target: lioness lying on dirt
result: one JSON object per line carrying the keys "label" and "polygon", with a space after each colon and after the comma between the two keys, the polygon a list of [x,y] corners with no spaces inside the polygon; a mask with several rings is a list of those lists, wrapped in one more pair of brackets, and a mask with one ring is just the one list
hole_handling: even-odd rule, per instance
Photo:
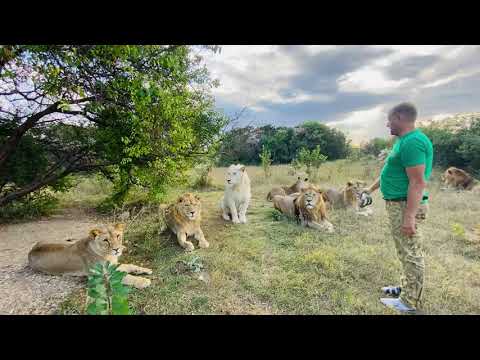
{"label": "lioness lying on dirt", "polygon": [[[91,266],[98,262],[108,261],[116,265],[124,247],[122,244],[125,224],[117,224],[115,225],[92,229],[87,237],[72,243],[36,243],[28,255],[28,262],[30,267],[37,271],[49,274],[56,275],[87,276]],[[143,288],[148,287],[151,283],[150,279],[129,275],[130,274],[152,274],[152,270],[145,268],[129,264],[122,264],[116,269],[127,273],[123,280],[123,284],[133,286],[137,288]]]}
{"label": "lioness lying on dirt", "polygon": [[327,212],[323,192],[322,192],[311,184],[307,188],[303,188],[300,192],[285,196],[279,195],[274,195],[273,200],[274,208],[288,216],[293,217],[300,221],[302,226],[309,227],[319,230],[330,232],[334,232],[334,227],[327,219]]}

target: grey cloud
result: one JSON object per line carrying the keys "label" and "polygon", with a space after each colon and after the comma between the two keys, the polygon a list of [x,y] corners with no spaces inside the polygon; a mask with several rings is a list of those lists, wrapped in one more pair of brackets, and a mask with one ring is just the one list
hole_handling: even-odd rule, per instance
{"label": "grey cloud", "polygon": [[429,55],[427,56],[420,56],[410,57],[396,62],[388,67],[386,71],[387,76],[393,80],[400,80],[404,78],[414,78],[422,71],[426,68],[430,66],[441,61],[441,57],[437,55]]}

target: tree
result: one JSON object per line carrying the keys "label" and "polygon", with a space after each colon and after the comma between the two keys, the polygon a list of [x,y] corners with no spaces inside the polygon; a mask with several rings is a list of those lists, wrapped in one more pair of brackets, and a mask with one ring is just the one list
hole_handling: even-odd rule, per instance
{"label": "tree", "polygon": [[371,155],[377,157],[380,153],[382,150],[390,148],[393,142],[389,139],[379,138],[373,138],[365,144],[362,148],[363,153],[367,155]]}
{"label": "tree", "polygon": [[[176,45],[168,46],[108,46],[50,45],[46,46],[0,46],[0,206],[47,186],[58,190],[67,187],[67,175],[82,172],[101,172],[115,183],[114,203],[121,202],[133,184],[148,187],[152,195],[162,194],[167,184],[177,180],[196,158],[210,152],[218,139],[218,134],[226,119],[214,110],[214,102],[209,90],[218,84],[211,80],[200,56],[196,55],[193,47]],[[209,47],[213,52],[218,47]]]}
{"label": "tree", "polygon": [[346,139],[345,135],[340,131],[318,122],[306,122],[296,129],[296,134],[295,139],[297,152],[300,148],[305,148],[309,150],[314,150],[319,145],[325,155],[331,160],[341,159],[346,157],[348,155],[350,146]]}
{"label": "tree", "polygon": [[260,147],[257,138],[258,130],[250,126],[243,128],[236,128],[223,135],[222,144],[219,150],[218,157],[218,164],[221,166],[228,166],[234,163],[239,163],[247,165],[254,164],[258,164],[259,160]]}
{"label": "tree", "polygon": [[261,162],[266,178],[269,178],[271,175],[271,165],[272,161],[271,156],[271,152],[264,146],[260,155]]}
{"label": "tree", "polygon": [[301,148],[294,163],[304,166],[308,175],[312,179],[317,179],[319,169],[322,164],[327,160],[327,156],[322,154],[318,144],[315,149],[311,151],[305,148]]}

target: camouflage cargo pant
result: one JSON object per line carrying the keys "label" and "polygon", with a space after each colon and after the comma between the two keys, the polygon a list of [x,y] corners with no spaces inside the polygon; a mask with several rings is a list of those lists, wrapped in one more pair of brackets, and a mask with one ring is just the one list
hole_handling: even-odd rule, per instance
{"label": "camouflage cargo pant", "polygon": [[401,285],[402,289],[400,299],[405,303],[415,308],[421,307],[425,265],[424,260],[424,254],[422,248],[422,236],[421,227],[427,216],[428,208],[428,204],[421,205],[416,216],[416,234],[409,238],[401,233],[401,228],[403,221],[403,216],[406,206],[406,201],[392,202],[386,201],[386,208],[390,224],[391,231],[396,247],[398,257],[402,264],[404,275],[401,279]]}

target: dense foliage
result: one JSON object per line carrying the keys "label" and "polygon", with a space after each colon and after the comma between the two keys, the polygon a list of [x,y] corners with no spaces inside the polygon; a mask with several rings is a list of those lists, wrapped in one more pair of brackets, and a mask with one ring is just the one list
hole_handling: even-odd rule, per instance
{"label": "dense foliage", "polygon": [[[214,102],[209,90],[217,84],[212,81],[201,59],[190,46],[134,46],[49,45],[45,46],[0,46],[0,205],[4,205],[48,186],[55,190],[62,190],[68,187],[68,175],[81,172],[100,172],[113,181],[115,192],[111,199],[113,204],[122,202],[132,184],[146,187],[152,196],[161,195],[166,186],[181,179],[180,175],[200,157],[212,150],[226,119],[214,110]],[[214,51],[217,47],[207,47]]]}
{"label": "dense foliage", "polygon": [[272,164],[284,164],[291,163],[297,156],[301,148],[312,151],[314,151],[318,145],[322,149],[322,153],[331,160],[340,159],[344,158],[349,154],[350,145],[345,136],[342,132],[338,130],[317,122],[306,122],[300,126],[295,128],[283,127],[274,127],[270,125],[258,128],[249,127],[233,129],[225,135],[225,140],[222,145],[220,152],[219,165],[228,165],[232,163],[255,164],[260,164],[260,154],[263,148],[268,149],[271,155]]}
{"label": "dense foliage", "polygon": [[441,167],[454,166],[464,169],[480,177],[480,118],[477,118],[468,125],[457,128],[442,127],[435,124],[421,128],[432,141],[434,148],[434,164]]}

